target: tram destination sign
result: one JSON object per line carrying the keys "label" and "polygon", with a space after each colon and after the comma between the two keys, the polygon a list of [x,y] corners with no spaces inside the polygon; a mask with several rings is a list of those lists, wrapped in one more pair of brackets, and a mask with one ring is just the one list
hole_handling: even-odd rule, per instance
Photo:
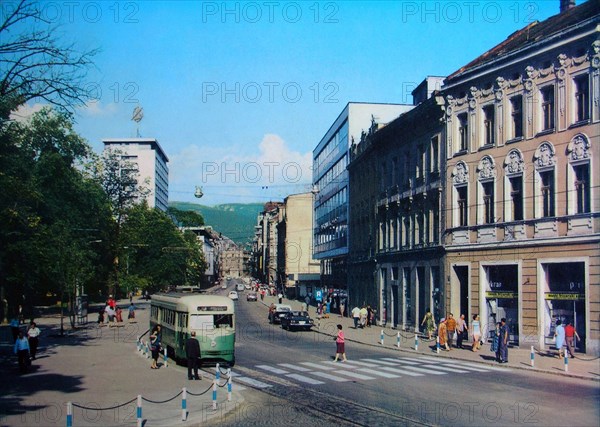
{"label": "tram destination sign", "polygon": [[577,300],[584,299],[582,294],[578,293],[566,293],[556,292],[553,292],[549,293],[545,293],[545,299],[548,300]]}
{"label": "tram destination sign", "polygon": [[486,298],[490,298],[505,299],[517,298],[517,292],[509,291],[487,291],[486,294]]}

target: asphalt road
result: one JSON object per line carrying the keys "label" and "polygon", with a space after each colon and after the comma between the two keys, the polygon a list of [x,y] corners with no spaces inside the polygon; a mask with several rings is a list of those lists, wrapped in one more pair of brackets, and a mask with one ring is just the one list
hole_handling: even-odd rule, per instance
{"label": "asphalt road", "polygon": [[242,291],[237,306],[236,365],[234,369],[234,383],[245,400],[214,421],[219,426],[248,425],[304,425],[308,426],[371,425],[463,425],[468,426],[541,425],[598,426],[600,391],[598,382],[530,372],[463,361],[445,361],[421,355],[409,355],[386,349],[354,343],[347,344],[348,363],[333,363],[335,344],[331,337],[317,332],[289,332],[267,322],[267,309],[259,302],[247,302]]}

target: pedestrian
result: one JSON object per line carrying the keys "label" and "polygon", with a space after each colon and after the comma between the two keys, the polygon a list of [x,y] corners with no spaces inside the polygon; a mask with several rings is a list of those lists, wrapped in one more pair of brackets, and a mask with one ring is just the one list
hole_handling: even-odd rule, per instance
{"label": "pedestrian", "polygon": [[440,321],[438,328],[438,332],[439,344],[445,351],[450,351],[450,348],[448,347],[447,336],[448,336],[447,332],[447,328],[446,319],[442,318]]}
{"label": "pedestrian", "polygon": [[372,322],[373,310],[369,304],[367,307],[367,313],[366,326],[370,327],[372,324]]}
{"label": "pedestrian", "polygon": [[32,360],[36,359],[37,350],[39,342],[39,336],[41,332],[34,321],[32,321],[29,326],[27,331],[27,335],[29,346],[30,352],[30,356]]}
{"label": "pedestrian", "polygon": [[118,323],[122,323],[123,321],[122,314],[122,310],[121,308],[117,306],[116,309],[115,314],[116,322]]}
{"label": "pedestrian", "polygon": [[24,314],[22,305],[19,305],[18,308],[18,316],[19,324],[25,324],[24,318]]}
{"label": "pedestrian", "polygon": [[509,329],[506,323],[506,319],[502,318],[500,323],[499,334],[499,356],[500,360],[499,363],[508,363],[508,351]]}
{"label": "pedestrian", "polygon": [[500,337],[500,328],[501,322],[496,322],[495,327],[491,337],[492,339],[490,347],[490,351],[494,352],[495,354],[495,360],[500,363],[500,347],[499,343]]}
{"label": "pedestrian", "polygon": [[19,335],[20,328],[19,321],[17,316],[15,316],[11,319],[10,324],[13,339],[13,343],[16,343],[17,340]]}
{"label": "pedestrian", "polygon": [[133,292],[131,291],[129,292],[129,296],[130,304],[131,304],[133,300]]}
{"label": "pedestrian", "polygon": [[14,352],[18,358],[19,369],[21,373],[26,373],[29,362],[29,349],[30,351],[29,343],[27,339],[24,335],[23,331],[19,331],[17,338],[14,345]]}
{"label": "pedestrian", "polygon": [[565,344],[565,329],[563,325],[562,326],[562,321],[560,319],[556,321],[555,336],[555,345],[558,352],[557,355],[558,359],[563,357],[563,348]]}
{"label": "pedestrian", "polygon": [[116,302],[112,295],[113,294],[109,295],[109,298],[107,302],[107,305],[109,305],[111,309],[115,310],[116,306]]}
{"label": "pedestrian", "polygon": [[196,338],[196,332],[192,330],[190,338],[188,338],[185,344],[185,348],[187,360],[188,376],[188,380],[200,380],[198,373],[199,356],[201,355],[199,342]]}
{"label": "pedestrian", "polygon": [[309,295],[307,294],[304,299],[306,306],[309,307],[311,302],[311,299]]}
{"label": "pedestrian", "polygon": [[346,300],[345,298],[341,298],[340,301],[340,317],[344,317],[345,314]]}
{"label": "pedestrian", "polygon": [[342,325],[338,323],[337,328],[338,330],[337,335],[335,339],[336,343],[336,355],[334,361],[335,362],[339,361],[340,354],[342,357],[342,362],[346,362],[347,360],[345,350],[345,337],[342,329]]}
{"label": "pedestrian", "polygon": [[260,292],[261,301],[264,301],[265,293],[266,293],[265,289],[261,289]]}
{"label": "pedestrian", "polygon": [[101,307],[98,313],[98,322],[99,326],[104,326],[104,325],[105,307]]}
{"label": "pedestrian", "polygon": [[432,335],[435,330],[435,321],[432,313],[429,308],[427,308],[426,313],[422,321],[421,326],[425,326],[425,329],[428,335],[428,339],[430,340],[432,339]]}
{"label": "pedestrian", "polygon": [[473,314],[473,320],[471,330],[472,335],[473,339],[472,350],[473,352],[478,351],[481,341],[481,327],[479,319],[479,317],[476,313],[474,316]]}
{"label": "pedestrian", "polygon": [[363,305],[360,310],[360,324],[361,328],[365,328],[365,327],[367,323],[367,318],[368,312],[366,306]]}
{"label": "pedestrian", "polygon": [[161,325],[156,325],[152,330],[150,337],[150,347],[152,359],[151,369],[160,369],[157,363],[160,352],[161,340]]}
{"label": "pedestrian", "polygon": [[351,311],[354,323],[354,328],[357,329],[359,324],[360,314],[360,310],[358,306],[355,306]]}
{"label": "pedestrian", "polygon": [[281,292],[279,292],[277,298],[278,296],[278,303],[281,304],[282,304],[283,296]]}
{"label": "pedestrian", "polygon": [[130,305],[128,308],[128,319],[131,320],[135,319],[135,310],[136,308],[133,303],[130,303]]}
{"label": "pedestrian", "polygon": [[105,311],[107,318],[108,323],[110,327],[114,326],[115,319],[116,313],[114,309],[109,305],[111,304],[107,304],[104,311]]}
{"label": "pedestrian", "polygon": [[462,313],[456,323],[457,344],[457,348],[463,349],[463,340],[468,339],[468,326],[465,319],[465,315],[463,314]]}
{"label": "pedestrian", "polygon": [[446,318],[446,324],[448,340],[448,345],[451,351],[454,337],[454,336],[456,332],[457,323],[455,319],[453,318],[453,314],[449,312],[447,320]]}
{"label": "pedestrian", "polygon": [[567,321],[567,325],[565,327],[565,336],[567,348],[569,352],[571,358],[575,357],[574,351],[575,347],[575,339],[580,340],[580,338],[575,329],[571,321]]}

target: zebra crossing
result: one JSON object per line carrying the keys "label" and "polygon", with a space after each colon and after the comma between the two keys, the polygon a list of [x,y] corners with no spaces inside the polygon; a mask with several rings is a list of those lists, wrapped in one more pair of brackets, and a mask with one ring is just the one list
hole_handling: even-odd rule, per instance
{"label": "zebra crossing", "polygon": [[[308,361],[296,363],[280,363],[272,365],[264,364],[254,365],[250,368],[264,374],[274,375],[304,385],[312,385],[317,386],[329,383],[341,383],[351,381],[391,380],[406,377],[423,377],[428,376],[437,377],[447,375],[492,372],[500,370],[506,372],[506,368],[502,369],[497,367],[461,361],[454,363],[450,360],[426,356],[419,357],[395,357],[365,358],[343,362],[335,362],[331,360],[315,361]],[[247,375],[240,374],[232,369],[233,382],[237,384],[237,390],[245,389],[244,385],[260,389],[270,388],[274,386],[261,377],[260,380]]]}

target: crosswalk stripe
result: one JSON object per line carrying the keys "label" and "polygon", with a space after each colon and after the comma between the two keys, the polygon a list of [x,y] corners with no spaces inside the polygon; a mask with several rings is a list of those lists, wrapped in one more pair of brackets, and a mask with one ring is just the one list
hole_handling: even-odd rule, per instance
{"label": "crosswalk stripe", "polygon": [[302,365],[318,369],[325,370],[330,370],[334,368],[330,366],[323,366],[323,364],[319,364],[310,362],[301,362]]}
{"label": "crosswalk stripe", "polygon": [[427,374],[441,375],[445,375],[448,373],[444,372],[437,371],[425,369],[412,366],[406,366],[405,369],[408,369],[413,371],[422,373]]}
{"label": "crosswalk stripe", "polygon": [[422,358],[410,357],[403,357],[405,356],[398,358],[402,361],[409,361],[421,363],[423,363],[426,361]]}
{"label": "crosswalk stripe", "polygon": [[307,383],[316,385],[319,384],[324,384],[324,382],[310,378],[300,374],[287,374],[286,377],[291,378],[293,378],[299,381]]}
{"label": "crosswalk stripe", "polygon": [[[487,371],[499,371],[506,372],[506,369],[501,368],[487,365],[474,363],[470,362],[460,361],[455,362],[461,366],[459,367],[467,369],[475,368],[475,370],[485,369]],[[440,359],[435,357],[425,356],[421,359],[435,361],[439,363]],[[443,361],[449,364],[448,358]]]}
{"label": "crosswalk stripe", "polygon": [[[465,369],[470,371],[471,373],[472,371],[479,372],[490,372],[490,370],[482,367],[483,368],[468,367],[461,364],[460,367],[461,369]],[[453,367],[454,367],[454,365],[448,364],[443,364],[444,366]]]}
{"label": "crosswalk stripe", "polygon": [[397,378],[400,376],[395,374],[389,373],[382,371],[378,371],[374,369],[366,368],[361,368],[360,371],[369,374],[380,376],[386,378]]}
{"label": "crosswalk stripe", "polygon": [[334,372],[341,375],[345,375],[354,378],[362,380],[374,380],[375,378],[360,374],[355,371],[336,371]]}
{"label": "crosswalk stripe", "polygon": [[311,375],[320,377],[331,380],[337,382],[346,382],[351,380],[348,378],[342,378],[337,376],[331,375],[327,373],[318,371],[314,371],[310,373],[312,374]]}
{"label": "crosswalk stripe", "polygon": [[277,365],[298,371],[303,372],[309,372],[312,370],[300,366],[286,363],[281,363]]}
{"label": "crosswalk stripe", "polygon": [[396,373],[403,375],[412,376],[414,377],[423,376],[423,374],[395,368],[389,367],[383,367],[380,369]]}
{"label": "crosswalk stripe", "polygon": [[347,363],[367,367],[377,367],[378,365],[371,363],[360,361],[352,360],[348,360]]}
{"label": "crosswalk stripe", "polygon": [[237,382],[241,382],[250,386],[262,389],[265,388],[269,388],[273,386],[251,378],[245,377],[237,377],[236,380]]}
{"label": "crosswalk stripe", "polygon": [[360,359],[368,362],[372,362],[381,365],[392,366],[396,366],[399,364],[387,361],[374,359]]}
{"label": "crosswalk stripe", "polygon": [[276,374],[288,374],[289,372],[282,369],[277,368],[272,366],[266,365],[257,365],[254,367]]}
{"label": "crosswalk stripe", "polygon": [[443,371],[445,371],[453,373],[470,373],[470,371],[465,370],[457,368],[453,366],[443,365],[437,365],[425,364],[421,366],[429,369],[435,369]]}
{"label": "crosswalk stripe", "polygon": [[322,363],[335,366],[336,368],[340,368],[341,367],[345,369],[355,369],[359,367],[356,365],[352,365],[348,363],[344,362],[338,362],[328,361],[324,361],[326,362],[322,362]]}
{"label": "crosswalk stripe", "polygon": [[392,361],[396,363],[396,365],[400,364],[413,365],[417,365],[421,364],[413,361],[410,361],[398,358],[384,358],[385,360]]}

